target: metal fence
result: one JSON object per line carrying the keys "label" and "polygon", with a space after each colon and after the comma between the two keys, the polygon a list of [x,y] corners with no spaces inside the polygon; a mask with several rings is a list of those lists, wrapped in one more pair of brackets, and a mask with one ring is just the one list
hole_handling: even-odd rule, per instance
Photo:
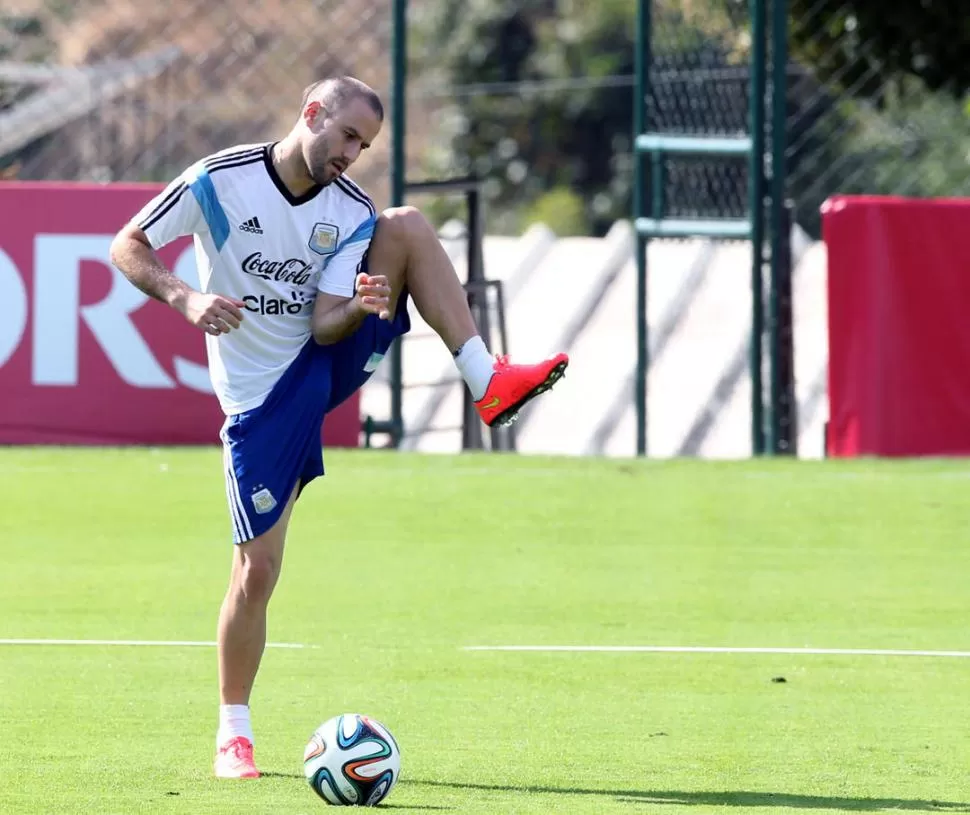
{"label": "metal fence", "polygon": [[[6,157],[6,175],[23,179],[165,181],[208,152],[232,145],[272,139],[284,135],[295,121],[303,88],[319,77],[336,73],[353,73],[384,93],[390,87],[390,5],[374,1],[234,0],[214,4],[197,0],[171,0],[165,3],[137,3],[114,0],[13,0],[4,4],[0,19],[0,157]],[[362,158],[356,176],[380,198],[387,200],[387,138]]]}
{"label": "metal fence", "polygon": [[[786,197],[794,202],[796,222],[814,237],[819,237],[819,209],[825,198],[838,193],[892,194],[918,196],[970,196],[970,125],[965,102],[942,91],[930,91],[915,77],[887,78],[859,35],[841,0],[808,0],[790,4],[787,13],[790,35],[786,95]],[[747,1],[725,0],[703,3],[690,0],[658,0],[653,5],[650,126],[662,132],[710,136],[748,132],[751,26]],[[664,188],[670,214],[706,217],[736,217],[745,211],[747,178],[743,159],[732,165],[717,161],[671,161]],[[774,3],[766,1],[766,14],[771,20]]]}
{"label": "metal fence", "polygon": [[796,221],[814,235],[819,235],[819,208],[825,198],[835,193],[895,194],[918,197],[970,196],[970,98],[962,100],[942,91],[932,91],[914,76],[886,76],[882,59],[873,53],[873,42],[862,37],[855,19],[838,0],[793,0],[789,23],[793,42],[788,84],[788,194],[796,206]]}
{"label": "metal fence", "polygon": [[638,0],[638,79],[634,102],[634,131],[643,135],[636,140],[638,191],[632,204],[638,233],[638,372],[635,396],[638,418],[638,452],[645,452],[647,352],[645,239],[702,236],[750,240],[753,246],[751,366],[753,451],[779,451],[784,396],[782,338],[789,335],[785,312],[787,217],[814,238],[820,237],[820,211],[824,200],[837,193],[898,194],[916,196],[970,195],[970,109],[953,96],[930,90],[914,77],[888,71],[841,0]]}
{"label": "metal fence", "polygon": [[[468,0],[458,3],[441,0],[168,0],[164,5],[117,0],[6,0],[0,11],[0,178],[115,181],[166,181],[201,156],[226,146],[279,138],[294,124],[303,87],[322,76],[350,72],[377,88],[396,117],[395,99],[406,99],[406,120],[389,122],[383,136],[352,173],[382,207],[402,201],[404,181],[479,176],[487,230],[520,235],[534,218],[552,218],[557,229],[604,234],[614,220],[629,217],[633,186],[633,103],[636,0]],[[783,197],[793,202],[796,224],[818,238],[820,204],[834,193],[970,195],[970,127],[960,101],[928,90],[916,79],[885,79],[844,10],[846,0],[788,0],[787,25],[792,44],[785,81]],[[749,0],[653,0],[649,129],[683,136],[736,136],[749,132],[752,34]],[[751,162],[738,157],[670,157],[660,187],[666,216],[739,219],[749,210]],[[420,201],[434,222],[463,214],[461,199],[440,197]],[[765,170],[771,178],[771,117],[766,121]],[[400,411],[400,368],[394,365],[396,414]],[[394,154],[396,128],[406,134],[401,155]],[[780,0],[763,0],[767,21]],[[397,50],[402,32],[408,35],[407,56]]]}
{"label": "metal fence", "polygon": [[[201,155],[224,146],[273,138],[290,129],[303,87],[318,77],[343,71],[360,76],[389,98],[392,88],[393,4],[374,0],[228,0],[219,4],[188,0],[149,5],[121,0],[8,0],[0,11],[0,162],[5,176],[27,179],[165,180]],[[817,235],[819,204],[835,191],[951,196],[970,192],[967,119],[959,101],[924,88],[918,80],[885,82],[875,61],[866,59],[866,43],[853,41],[852,17],[838,16],[843,0],[800,0],[788,14],[794,41],[788,72],[788,196],[795,202],[797,223]],[[476,174],[484,179],[492,229],[520,232],[545,179],[543,160],[580,160],[542,149],[542,133],[528,133],[523,124],[568,115],[568,106],[599,98],[604,119],[631,106],[634,1],[627,0],[628,39],[600,46],[595,60],[612,60],[613,71],[598,71],[592,61],[535,67],[548,54],[535,52],[531,65],[506,74],[457,77],[446,69],[455,49],[474,47],[473,32],[436,39],[433,30],[455,7],[472,15],[481,3],[450,4],[440,0],[413,0],[408,4],[407,165],[412,176],[424,178]],[[747,3],[736,0],[658,0],[654,3],[653,114],[658,131],[698,134],[735,134],[748,128],[750,29]],[[745,211],[747,179],[745,161],[672,161],[665,184],[667,208],[673,214],[735,218]],[[531,29],[584,22],[593,13],[581,3],[519,1],[493,4],[490,20],[515,19]],[[630,139],[616,138],[602,147],[610,155],[612,208],[605,206],[606,218],[623,217],[629,206]],[[385,137],[363,158],[355,174],[383,205],[389,202],[390,127]],[[456,204],[430,201],[429,211],[443,221]],[[476,154],[468,132],[475,131],[491,150]]]}
{"label": "metal fence", "polygon": [[[726,3],[718,8],[703,7],[703,13],[692,10],[690,2],[649,2],[650,32],[646,118],[649,130],[674,136],[733,137],[751,133],[751,55],[751,14],[747,3]],[[731,158],[707,156],[670,156],[666,160],[662,193],[665,214],[672,217],[703,218],[742,218],[748,211],[748,163],[745,154]]]}

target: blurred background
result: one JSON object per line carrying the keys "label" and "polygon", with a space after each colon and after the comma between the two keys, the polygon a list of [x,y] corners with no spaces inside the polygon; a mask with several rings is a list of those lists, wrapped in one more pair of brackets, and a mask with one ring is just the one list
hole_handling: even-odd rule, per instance
{"label": "blurred background", "polygon": [[[7,180],[165,182],[201,156],[230,145],[276,139],[293,125],[303,87],[322,76],[350,73],[375,86],[392,108],[395,79],[400,80],[406,181],[475,178],[480,196],[472,218],[463,192],[414,191],[406,197],[429,215],[464,280],[477,261],[467,242],[480,220],[482,277],[502,283],[502,301],[483,306],[497,352],[503,326],[510,351],[520,358],[569,349],[574,361],[562,385],[522,416],[511,439],[469,437],[461,391],[447,355],[417,318],[415,330],[362,394],[362,415],[373,419],[365,442],[447,453],[471,444],[513,447],[523,452],[626,455],[636,452],[636,241],[632,230],[637,0],[467,0],[410,0],[406,9],[406,75],[394,74],[395,6],[375,0],[229,0],[219,3],[179,0],[154,5],[128,0],[5,0],[0,11],[0,175]],[[826,406],[825,261],[819,208],[831,195],[857,193],[929,197],[970,196],[970,31],[959,0],[894,6],[875,0],[788,0],[784,96],[784,198],[791,203],[791,261],[797,430],[791,452],[822,456]],[[752,453],[749,349],[752,301],[749,242],[683,237],[650,241],[648,253],[650,351],[648,449],[654,455],[748,456]],[[652,0],[648,104],[650,130],[673,134],[738,136],[749,131],[752,70],[751,5],[733,0]],[[750,201],[747,159],[671,159],[662,182],[666,216],[743,219]],[[383,207],[393,202],[391,119],[383,136],[350,173]],[[397,412],[400,433],[381,433],[382,422]],[[766,0],[768,26],[777,10]]]}

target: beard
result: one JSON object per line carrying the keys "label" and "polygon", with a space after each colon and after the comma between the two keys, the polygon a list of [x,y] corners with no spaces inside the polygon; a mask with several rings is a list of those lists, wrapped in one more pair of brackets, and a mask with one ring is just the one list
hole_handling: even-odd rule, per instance
{"label": "beard", "polygon": [[330,153],[328,144],[324,142],[315,146],[305,158],[308,174],[313,182],[321,186],[327,186],[339,177],[343,171],[341,167],[333,163],[335,159]]}
{"label": "beard", "polygon": [[320,165],[309,167],[309,174],[314,183],[321,186],[327,186],[337,179],[341,175],[341,171],[330,162],[326,162]]}

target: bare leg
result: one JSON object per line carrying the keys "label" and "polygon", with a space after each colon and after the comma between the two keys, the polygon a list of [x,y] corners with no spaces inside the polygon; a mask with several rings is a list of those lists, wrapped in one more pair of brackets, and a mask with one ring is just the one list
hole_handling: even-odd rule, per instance
{"label": "bare leg", "polygon": [[382,212],[370,248],[367,262],[372,273],[387,275],[392,288],[392,311],[396,306],[398,298],[405,283],[420,315],[439,335],[450,351],[454,352],[478,332],[467,302],[465,291],[435,231],[421,213],[413,207],[399,207]]}
{"label": "bare leg", "polygon": [[393,315],[405,285],[423,319],[433,328],[454,356],[455,364],[466,384],[482,419],[487,425],[504,424],[514,419],[521,407],[550,388],[563,374],[569,358],[564,352],[540,363],[529,365],[512,365],[507,358],[494,359],[479,335],[468,305],[465,292],[436,233],[421,213],[411,206],[386,210],[379,219],[369,250],[368,268],[374,275],[386,275],[391,287],[390,309]]}
{"label": "bare leg", "polygon": [[220,694],[220,702],[224,705],[248,705],[251,692],[265,646],[267,607],[280,573],[286,530],[296,496],[295,490],[280,519],[272,529],[251,541],[234,547],[233,560],[229,586],[220,611],[217,636]]}

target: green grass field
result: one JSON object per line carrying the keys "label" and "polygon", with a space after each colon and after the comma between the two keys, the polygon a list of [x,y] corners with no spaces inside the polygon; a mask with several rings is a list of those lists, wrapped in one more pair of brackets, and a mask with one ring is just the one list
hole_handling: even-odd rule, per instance
{"label": "green grass field", "polygon": [[[477,456],[443,458],[359,451],[327,454],[328,476],[311,487],[297,506],[281,581],[270,609],[270,641],[308,647],[267,650],[252,702],[258,762],[267,777],[255,782],[220,782],[210,777],[217,703],[213,647],[0,644],[0,814],[148,813],[300,815],[325,811],[302,777],[302,749],[314,727],[337,712],[360,711],[384,721],[402,745],[403,777],[383,806],[396,812],[637,814],[887,811],[970,811],[970,659],[927,656],[705,653],[506,652],[465,650],[478,645],[638,645],[970,651],[970,465],[966,462],[620,462]],[[231,556],[219,451],[213,450],[6,450],[0,451],[0,639],[212,641]]]}

